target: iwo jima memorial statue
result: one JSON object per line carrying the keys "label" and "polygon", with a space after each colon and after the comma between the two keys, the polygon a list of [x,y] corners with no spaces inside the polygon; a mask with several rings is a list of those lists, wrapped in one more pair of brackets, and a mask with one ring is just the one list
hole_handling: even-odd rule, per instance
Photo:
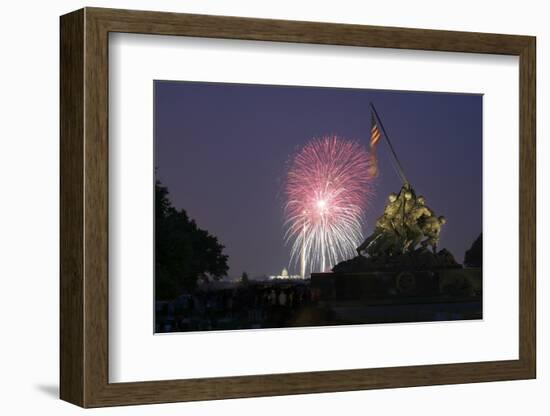
{"label": "iwo jima memorial statue", "polygon": [[311,273],[311,287],[326,306],[333,310],[339,320],[358,323],[422,321],[463,319],[480,319],[482,314],[482,267],[463,267],[448,250],[438,248],[439,235],[446,222],[446,218],[435,213],[426,203],[424,196],[418,195],[407,179],[395,151],[375,108],[371,103],[372,124],[371,135],[371,146],[384,136],[403,185],[398,193],[390,193],[382,215],[377,220],[374,230],[357,249],[358,256],[339,263],[332,268],[332,273]]}

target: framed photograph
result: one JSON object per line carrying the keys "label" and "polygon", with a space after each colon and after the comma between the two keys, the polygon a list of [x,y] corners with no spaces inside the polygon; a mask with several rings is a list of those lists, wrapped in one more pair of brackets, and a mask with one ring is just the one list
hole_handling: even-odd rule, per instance
{"label": "framed photograph", "polygon": [[90,8],[61,16],[61,381],[60,398],[83,407],[92,407],[524,379],[536,377],[535,290],[535,106],[535,37]]}

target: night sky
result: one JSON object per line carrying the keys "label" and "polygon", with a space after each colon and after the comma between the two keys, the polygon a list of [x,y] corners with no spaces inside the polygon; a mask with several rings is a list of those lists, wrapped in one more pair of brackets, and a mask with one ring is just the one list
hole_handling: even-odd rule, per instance
{"label": "night sky", "polygon": [[[155,156],[156,176],[169,190],[174,207],[185,209],[198,226],[218,237],[229,257],[229,276],[237,278],[244,270],[252,277],[279,274],[283,267],[288,267],[291,274],[298,273],[299,267],[290,263],[290,246],[284,243],[283,213],[285,176],[292,156],[313,137],[336,135],[369,144],[371,123],[369,102],[373,102],[399,157],[406,175],[417,194],[425,196],[427,206],[448,219],[443,228],[439,247],[449,249],[459,262],[482,229],[482,95],[349,89],[155,81]],[[388,145],[382,139],[377,150],[380,174],[376,181],[376,193],[366,212],[365,236],[371,233],[376,219],[381,215],[388,193],[400,191],[401,183],[392,163]]]}

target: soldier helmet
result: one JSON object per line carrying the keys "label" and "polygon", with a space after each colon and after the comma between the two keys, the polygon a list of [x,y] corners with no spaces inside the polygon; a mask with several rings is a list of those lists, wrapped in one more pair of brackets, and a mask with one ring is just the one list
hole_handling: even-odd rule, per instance
{"label": "soldier helmet", "polygon": [[395,202],[397,199],[397,194],[393,192],[389,194],[388,198],[390,202]]}
{"label": "soldier helmet", "polygon": [[412,199],[413,195],[411,191],[406,191],[404,194],[405,199],[408,200]]}
{"label": "soldier helmet", "polygon": [[426,204],[425,203],[425,199],[424,196],[420,196],[418,197],[417,198],[417,203],[418,203],[422,205]]}
{"label": "soldier helmet", "polygon": [[446,222],[446,218],[443,216],[439,216],[438,219],[441,224],[445,224]]}

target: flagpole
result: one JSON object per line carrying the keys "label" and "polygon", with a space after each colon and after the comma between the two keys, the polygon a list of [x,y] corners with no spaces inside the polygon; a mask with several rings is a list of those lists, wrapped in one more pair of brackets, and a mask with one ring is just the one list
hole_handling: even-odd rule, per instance
{"label": "flagpole", "polygon": [[398,172],[404,184],[408,184],[409,183],[404,173],[403,169],[395,151],[391,142],[388,136],[384,126],[372,102],[370,102],[370,106],[372,111],[375,116],[377,121],[381,128],[383,134],[388,144],[394,158],[395,159]]}
{"label": "flagpole", "polygon": [[300,271],[301,269],[301,275],[302,279],[305,279],[305,265],[306,267],[305,258],[305,233],[306,229],[305,220],[302,226],[302,238],[301,257],[301,266]]}

